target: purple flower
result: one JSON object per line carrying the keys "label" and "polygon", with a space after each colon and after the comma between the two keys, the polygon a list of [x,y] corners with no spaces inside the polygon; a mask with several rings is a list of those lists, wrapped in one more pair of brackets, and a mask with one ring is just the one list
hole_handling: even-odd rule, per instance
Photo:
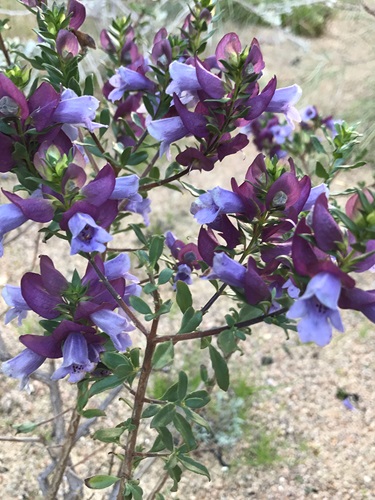
{"label": "purple flower", "polygon": [[139,279],[135,276],[129,273],[131,263],[129,255],[125,253],[121,253],[113,259],[109,260],[104,263],[104,274],[110,281],[116,279],[120,278],[124,278],[125,280],[130,281],[137,283],[139,282]]}
{"label": "purple flower", "polygon": [[154,89],[154,83],[146,77],[141,73],[122,66],[116,70],[116,74],[109,79],[109,83],[115,88],[109,93],[108,98],[113,102],[114,102],[122,98],[125,92],[130,91],[144,90],[145,91],[152,92]]}
{"label": "purple flower", "polygon": [[302,122],[306,122],[310,120],[312,120],[318,116],[318,113],[316,107],[311,105],[304,108],[300,111],[301,120]]}
{"label": "purple flower", "polygon": [[200,224],[205,224],[212,223],[220,214],[237,213],[245,211],[245,206],[241,198],[236,194],[228,190],[223,189],[219,187],[217,187],[199,196],[197,200],[192,203],[190,211]]}
{"label": "purple flower", "polygon": [[311,188],[310,194],[303,207],[302,210],[303,211],[311,210],[317,199],[323,192],[327,198],[328,200],[329,191],[328,187],[326,184],[322,183],[319,185]]}
{"label": "purple flower", "polygon": [[69,375],[69,382],[74,383],[78,382],[83,379],[86,373],[92,371],[95,367],[95,363],[91,362],[89,358],[87,342],[83,334],[76,332],[72,332],[67,337],[62,348],[63,360],[61,367],[56,370],[51,377],[52,380],[56,380],[64,378],[65,376]]}
{"label": "purple flower", "polygon": [[302,342],[314,342],[320,346],[325,346],[330,342],[332,335],[332,325],[338,330],[342,332],[344,331],[338,307],[338,301],[341,290],[341,283],[338,277],[330,273],[324,272],[320,272],[311,279],[304,294],[295,302],[287,313],[287,317],[291,319],[302,318],[297,327],[300,338]]}
{"label": "purple flower", "polygon": [[104,244],[112,240],[112,236],[101,227],[97,225],[92,217],[87,214],[78,212],[71,217],[68,222],[68,225],[73,237],[71,241],[71,256],[81,251],[84,252],[94,252],[92,251],[104,252],[106,248]]}
{"label": "purple flower", "polygon": [[302,121],[298,111],[293,105],[300,99],[302,92],[301,88],[295,84],[288,87],[277,89],[276,90],[271,100],[266,109],[267,112],[276,113],[282,113],[285,115],[288,122],[290,126],[294,129],[294,125],[293,120],[298,122]]}
{"label": "purple flower", "polygon": [[180,264],[177,269],[177,272],[174,278],[175,282],[179,281],[183,281],[187,284],[189,285],[193,283],[191,276],[192,271],[191,267],[185,264]]}
{"label": "purple flower", "polygon": [[20,226],[28,220],[28,219],[20,208],[12,203],[9,204],[0,205],[0,257],[4,256],[3,255],[3,238],[6,233]]}
{"label": "purple flower", "polygon": [[70,59],[73,57],[78,55],[80,49],[78,40],[76,36],[72,32],[68,30],[59,30],[56,39],[56,50],[59,55],[64,59]]}
{"label": "purple flower", "polygon": [[6,285],[2,291],[2,295],[7,305],[12,307],[6,312],[5,319],[5,324],[7,324],[13,320],[13,319],[18,318],[18,325],[20,326],[27,315],[27,311],[31,310],[22,295],[20,287],[10,285]]}
{"label": "purple flower", "polygon": [[246,268],[241,264],[228,257],[225,253],[221,252],[216,254],[213,259],[213,264],[210,273],[206,276],[204,278],[209,280],[218,279],[231,286],[238,287],[244,287],[245,282]]}
{"label": "purple flower", "polygon": [[42,365],[46,358],[33,352],[31,349],[27,348],[15,357],[3,363],[1,367],[2,372],[6,375],[12,378],[16,378],[20,379],[20,389],[27,388],[30,375],[35,371]]}
{"label": "purple flower", "polygon": [[61,96],[61,100],[53,114],[52,118],[54,122],[58,123],[75,125],[87,128],[91,133],[97,128],[103,127],[104,125],[91,121],[95,119],[96,113],[100,103],[94,96],[78,96],[72,89],[65,89]]}
{"label": "purple flower", "polygon": [[149,134],[157,140],[161,142],[160,149],[160,158],[165,152],[168,159],[172,158],[171,157],[170,152],[170,145],[174,142],[184,137],[189,134],[188,130],[184,125],[182,119],[178,116],[174,116],[158,120],[154,120],[149,123],[147,127]]}
{"label": "purple flower", "polygon": [[355,408],[355,407],[352,402],[350,396],[348,396],[343,400],[342,401],[343,405],[349,410],[354,410]]}
{"label": "purple flower", "polygon": [[110,337],[116,349],[120,352],[124,352],[133,344],[128,333],[136,328],[131,324],[127,318],[107,309],[101,309],[90,315],[91,320]]}
{"label": "purple flower", "polygon": [[185,104],[191,101],[195,97],[197,89],[198,90],[202,88],[198,80],[196,69],[194,66],[177,61],[173,61],[169,67],[170,76],[172,80],[165,92],[170,95],[177,94],[181,101],[181,102]]}
{"label": "purple flower", "polygon": [[291,140],[292,128],[291,126],[287,124],[288,125],[277,125],[271,126],[269,130],[270,130],[276,143],[280,145],[284,143],[286,139],[287,139]]}
{"label": "purple flower", "polygon": [[78,30],[85,20],[86,16],[86,8],[82,3],[77,0],[69,0],[68,5],[68,12],[71,16],[69,23],[69,27],[74,29]]}

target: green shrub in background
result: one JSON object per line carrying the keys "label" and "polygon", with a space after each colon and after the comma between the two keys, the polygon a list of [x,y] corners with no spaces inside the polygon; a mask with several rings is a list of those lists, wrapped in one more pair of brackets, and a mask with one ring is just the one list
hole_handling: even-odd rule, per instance
{"label": "green shrub in background", "polygon": [[332,17],[334,11],[331,7],[321,4],[317,4],[309,6],[302,6],[293,8],[291,14],[283,14],[281,17],[283,27],[289,27],[294,34],[309,37],[319,37],[325,32],[328,20]]}

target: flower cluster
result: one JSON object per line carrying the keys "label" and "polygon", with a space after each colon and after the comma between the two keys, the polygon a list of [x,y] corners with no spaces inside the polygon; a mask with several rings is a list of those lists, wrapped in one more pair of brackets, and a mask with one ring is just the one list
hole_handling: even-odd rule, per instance
{"label": "flower cluster", "polygon": [[[63,358],[62,364],[53,375],[52,379],[59,379],[69,375],[69,382],[78,382],[88,373],[92,373],[100,360],[100,354],[108,347],[123,353],[132,344],[129,334],[135,327],[121,309],[118,313],[114,311],[119,305],[99,278],[92,265],[88,264],[85,274],[81,279],[76,271],[70,284],[66,279],[55,267],[51,259],[46,256],[40,256],[40,274],[28,272],[23,276],[20,287],[7,285],[2,292],[6,303],[12,308],[7,312],[6,323],[17,317],[20,324],[29,311],[33,311],[49,322],[41,322],[47,330],[44,336],[31,334],[21,335],[20,341],[27,348],[17,356],[1,365],[3,372],[12,377],[21,379],[21,387],[27,386],[29,376],[48,358]],[[130,295],[138,294],[135,289],[138,279],[129,273],[130,260],[127,254],[119,254],[116,258],[103,262],[98,255],[95,259],[95,264],[106,277],[118,296],[127,303]],[[111,341],[109,347],[107,342],[108,336]],[[126,285],[130,281],[133,285]]]}

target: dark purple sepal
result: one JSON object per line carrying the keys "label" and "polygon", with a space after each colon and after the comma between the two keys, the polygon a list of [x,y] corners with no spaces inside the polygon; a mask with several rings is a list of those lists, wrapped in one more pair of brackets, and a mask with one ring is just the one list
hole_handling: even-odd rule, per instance
{"label": "dark purple sepal", "polygon": [[202,152],[195,148],[189,147],[180,153],[176,156],[176,160],[180,165],[187,166],[192,170],[200,170],[210,171],[214,168],[215,162],[212,158],[207,158]]}
{"label": "dark purple sepal", "polygon": [[249,257],[247,269],[245,276],[245,284],[244,284],[246,300],[250,305],[255,305],[262,301],[270,298],[271,294],[269,288],[259,274],[259,270],[257,268],[255,260],[251,257]]}
{"label": "dark purple sepal", "polygon": [[27,218],[36,222],[46,223],[52,220],[54,215],[54,210],[52,205],[50,201],[42,198],[32,198],[24,199],[13,193],[7,192],[9,191],[2,190],[5,196],[14,204],[20,209]]}
{"label": "dark purple sepal", "polygon": [[16,163],[12,157],[14,140],[10,136],[0,133],[0,172],[4,173],[10,171],[14,167]]}
{"label": "dark purple sepal", "polygon": [[290,208],[293,205],[299,200],[300,194],[300,188],[298,180],[293,174],[289,172],[285,172],[272,184],[266,196],[266,207],[269,211],[270,208],[278,208],[277,203],[278,193],[282,193],[286,196],[286,200],[282,207],[280,207],[282,210]]}
{"label": "dark purple sepal", "polygon": [[69,23],[69,27],[74,29],[78,29],[83,23],[85,21],[86,15],[86,11],[85,7],[82,3],[77,0],[69,0],[68,7],[68,12],[71,16]]}
{"label": "dark purple sepal", "polygon": [[253,72],[257,74],[261,73],[265,66],[265,65],[258,41],[256,38],[253,38],[248,55],[245,61],[244,65],[245,71],[249,64],[253,65],[252,66]]}
{"label": "dark purple sepal", "polygon": [[42,281],[43,285],[48,293],[56,296],[61,295],[63,291],[67,289],[69,285],[66,279],[55,267],[52,260],[46,255],[42,255],[40,258],[40,269]]}
{"label": "dark purple sepal", "polygon": [[356,310],[361,312],[371,321],[375,324],[375,290],[369,290],[367,291],[354,287],[350,289],[342,288],[338,304],[340,308],[347,309],[351,309]]}
{"label": "dark purple sepal", "polygon": [[22,92],[21,92],[11,80],[2,73],[0,73],[0,99],[4,97],[9,97],[18,107],[18,111],[17,116],[20,116],[21,119],[24,120],[29,116],[29,111],[26,99]]}
{"label": "dark purple sepal", "polygon": [[220,69],[225,70],[224,65],[219,61],[223,60],[230,63],[234,63],[237,59],[242,49],[241,43],[237,34],[233,32],[230,32],[225,35],[219,42],[216,48],[215,53],[218,65]]}
{"label": "dark purple sepal", "polygon": [[217,76],[212,73],[204,67],[200,60],[196,56],[195,61],[196,72],[198,81],[202,89],[210,98],[215,99],[221,99],[225,94],[224,84],[222,80]]}
{"label": "dark purple sepal", "polygon": [[86,201],[90,203],[95,206],[99,206],[108,200],[114,189],[116,177],[112,167],[107,163],[99,172],[96,176],[95,179],[90,182],[84,187],[82,188],[81,192],[85,197]]}
{"label": "dark purple sepal", "polygon": [[80,48],[79,43],[77,38],[71,31],[62,29],[58,33],[56,39],[56,50],[59,55],[65,59],[69,59],[78,55]]}
{"label": "dark purple sepal", "polygon": [[62,230],[66,231],[69,229],[68,224],[69,219],[75,214],[79,212],[84,213],[90,215],[96,222],[99,212],[99,208],[84,200],[81,200],[76,202],[64,213],[60,222],[60,226]]}
{"label": "dark purple sepal", "polygon": [[337,248],[337,242],[342,242],[343,239],[341,231],[338,225],[328,210],[328,201],[326,196],[323,192],[317,199],[314,207],[312,221],[312,226],[317,244],[320,249],[326,252],[336,250]]}
{"label": "dark purple sepal", "polygon": [[268,83],[261,93],[256,96],[248,98],[246,105],[251,107],[248,113],[244,118],[247,120],[252,120],[260,116],[264,112],[271,101],[276,89],[277,81],[276,77],[273,77]]}
{"label": "dark purple sepal", "polygon": [[229,249],[233,249],[240,243],[241,239],[241,233],[232,223],[227,215],[221,214],[216,218],[214,222],[209,224],[209,227],[219,232],[220,236],[222,236],[225,240]]}
{"label": "dark purple sepal", "polygon": [[29,99],[29,109],[32,120],[37,131],[41,131],[53,123],[52,117],[61,99],[61,95],[47,82],[43,82],[35,91]]}
{"label": "dark purple sepal", "polygon": [[215,254],[215,250],[219,243],[214,233],[210,227],[206,229],[202,226],[199,233],[198,238],[198,248],[203,260],[210,266],[212,267],[213,263],[213,259]]}
{"label": "dark purple sepal", "polygon": [[206,127],[207,123],[207,119],[201,114],[194,112],[188,111],[187,109],[181,102],[177,95],[178,94],[173,94],[173,99],[176,110],[188,132],[198,137],[208,137],[209,133]]}
{"label": "dark purple sepal", "polygon": [[[249,141],[246,135],[239,132],[236,136],[230,137],[226,140],[221,140],[217,150],[218,159],[221,161],[227,156],[234,154],[240,151],[248,145]],[[222,139],[225,137],[223,135]]]}
{"label": "dark purple sepal", "polygon": [[74,190],[78,190],[77,191],[83,187],[86,181],[87,177],[85,172],[83,168],[71,162],[65,172],[61,182],[62,191],[66,194],[71,193],[74,185]]}
{"label": "dark purple sepal", "polygon": [[292,248],[292,257],[295,269],[297,273],[302,276],[311,276],[311,269],[317,265],[318,259],[311,246],[309,242],[300,235],[304,234],[311,235],[311,231],[310,227],[306,223],[305,218],[300,220],[293,237]]}
{"label": "dark purple sepal", "polygon": [[28,272],[21,278],[21,287],[22,295],[29,307],[35,312],[44,318],[49,319],[57,318],[61,313],[55,309],[62,301],[60,295],[51,295],[45,288],[41,275],[34,273]]}
{"label": "dark purple sepal", "polygon": [[180,249],[178,253],[178,257],[177,257],[180,262],[188,265],[192,268],[199,268],[198,260],[202,260],[197,244],[190,243],[185,245]]}
{"label": "dark purple sepal", "polygon": [[28,334],[20,336],[20,341],[27,347],[39,355],[54,359],[62,357],[62,344],[70,334],[75,332],[84,334],[85,340],[89,343],[101,343],[106,342],[104,338],[96,334],[96,330],[93,328],[67,320],[63,320],[60,324],[53,332],[50,336],[44,336]]}

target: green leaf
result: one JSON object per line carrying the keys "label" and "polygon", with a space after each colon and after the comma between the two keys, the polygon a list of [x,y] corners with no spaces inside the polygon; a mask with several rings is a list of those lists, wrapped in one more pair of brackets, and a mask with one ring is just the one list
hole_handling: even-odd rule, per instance
{"label": "green leaf", "polygon": [[91,489],[103,489],[113,485],[114,484],[120,480],[121,479],[114,476],[106,475],[97,475],[88,478],[84,481],[86,486]]}
{"label": "green leaf", "polygon": [[178,387],[178,383],[174,383],[174,384],[170,386],[160,399],[163,400],[174,402],[178,401],[179,399]]}
{"label": "green leaf", "polygon": [[168,282],[172,277],[174,273],[174,271],[173,270],[169,268],[164,268],[160,273],[158,279],[158,284],[161,285],[162,285]]}
{"label": "green leaf", "polygon": [[321,142],[318,137],[314,136],[311,136],[310,140],[311,140],[313,146],[317,153],[325,154],[326,152]]}
{"label": "green leaf", "polygon": [[329,174],[328,173],[324,167],[321,162],[317,161],[316,166],[315,172],[317,176],[326,180],[329,178]]}
{"label": "green leaf", "polygon": [[173,422],[177,430],[181,435],[183,439],[189,450],[195,449],[197,447],[197,443],[189,423],[180,413],[176,413],[173,418]]}
{"label": "green leaf", "polygon": [[129,297],[129,299],[130,305],[138,312],[142,314],[152,314],[152,311],[148,304],[142,299],[141,298],[134,295],[133,295]]}
{"label": "green leaf", "polygon": [[178,456],[178,460],[181,462],[184,467],[194,473],[206,476],[210,481],[210,475],[206,467],[202,464],[188,456],[182,454]]}
{"label": "green leaf", "polygon": [[245,304],[241,309],[239,313],[238,320],[238,322],[242,322],[257,318],[263,314],[263,311],[258,307],[249,304]]}
{"label": "green leaf", "polygon": [[159,411],[160,407],[160,405],[156,404],[151,404],[143,411],[141,419],[142,418],[149,418],[155,416],[158,411]]}
{"label": "green leaf", "polygon": [[153,418],[150,424],[150,427],[153,428],[165,427],[172,421],[175,414],[175,405],[172,403],[167,403],[167,404],[163,406]]}
{"label": "green leaf", "polygon": [[125,490],[125,498],[132,498],[135,500],[142,500],[143,496],[143,491],[142,489],[136,481],[129,481],[126,483]]}
{"label": "green leaf", "polygon": [[138,152],[138,151],[132,154],[131,154],[127,161],[127,165],[134,166],[138,165],[147,160],[148,156],[148,154],[146,151]]}
{"label": "green leaf", "polygon": [[150,294],[154,292],[158,287],[153,283],[148,282],[143,288],[143,292],[146,294]]}
{"label": "green leaf", "polygon": [[83,409],[86,405],[89,399],[89,381],[87,380],[83,380],[79,382],[78,383],[78,388],[77,409],[77,410],[80,415]]}
{"label": "green leaf", "polygon": [[192,299],[192,295],[188,285],[185,282],[181,281],[177,281],[176,284],[176,300],[179,307],[182,313],[185,313],[187,309],[192,307],[193,300]]}
{"label": "green leaf", "polygon": [[186,406],[190,408],[200,408],[206,405],[207,405],[210,400],[210,397],[206,390],[199,390],[191,393],[187,395],[184,401]]}
{"label": "green leaf", "polygon": [[178,391],[178,400],[182,401],[185,397],[187,392],[188,386],[188,378],[185,372],[181,371],[179,372]]}
{"label": "green leaf", "polygon": [[12,425],[12,427],[16,430],[16,434],[21,433],[27,433],[32,432],[37,428],[39,424],[38,423],[30,422],[25,422],[25,423],[17,425]]}
{"label": "green leaf", "polygon": [[146,321],[150,321],[158,317],[163,314],[168,314],[170,311],[173,305],[172,299],[168,299],[168,300],[162,303],[158,310],[154,313],[145,315],[145,319]]}
{"label": "green leaf", "polygon": [[193,421],[198,425],[204,428],[209,432],[211,432],[211,429],[209,424],[202,416],[197,413],[186,407],[183,408],[183,409],[187,418]]}
{"label": "green leaf", "polygon": [[128,364],[129,362],[128,358],[127,358],[122,354],[114,352],[108,351],[101,355],[101,360],[110,370],[114,370],[119,366],[123,364]]}
{"label": "green leaf", "polygon": [[172,492],[177,492],[178,488],[178,484],[180,481],[182,476],[182,472],[181,468],[177,465],[173,466],[175,467],[168,466],[168,464],[167,463],[165,467],[168,471],[169,475],[173,481],[173,485],[170,490]]}
{"label": "green leaf", "polygon": [[94,83],[93,74],[91,74],[87,76],[85,80],[83,94],[86,95],[93,95],[94,93]]}
{"label": "green leaf", "polygon": [[193,307],[189,307],[185,312],[182,320],[180,329],[178,332],[179,334],[184,333],[189,333],[195,331],[202,321],[203,317],[201,311],[195,311]]}
{"label": "green leaf", "polygon": [[152,238],[149,251],[149,256],[150,264],[154,269],[159,259],[162,254],[164,245],[164,236],[157,235]]}
{"label": "green leaf", "polygon": [[124,433],[125,429],[124,427],[117,427],[113,428],[109,428],[98,430],[93,434],[93,439],[96,439],[103,442],[110,443],[118,443],[119,441],[120,436]]}
{"label": "green leaf", "polygon": [[220,333],[217,340],[218,344],[224,355],[228,355],[234,352],[239,349],[236,341],[236,337],[235,334],[236,330],[234,329],[229,329]]}
{"label": "green leaf", "polygon": [[229,373],[227,364],[225,360],[219,352],[211,344],[208,346],[209,350],[212,366],[214,370],[216,379],[219,386],[223,391],[227,391],[229,384]]}
{"label": "green leaf", "polygon": [[111,375],[103,379],[97,381],[93,383],[89,390],[89,398],[90,398],[95,395],[113,388],[118,386],[122,384],[123,380],[119,378],[115,375]]}
{"label": "green leaf", "polygon": [[105,411],[98,409],[88,409],[86,410],[85,410],[80,413],[83,417],[87,418],[91,418],[103,416],[107,416],[106,415]]}
{"label": "green leaf", "polygon": [[[167,427],[160,427],[156,429],[165,448],[166,448],[170,451],[173,451],[174,447],[173,437],[171,433]],[[153,449],[154,447],[156,443],[154,443]]]}
{"label": "green leaf", "polygon": [[157,370],[163,368],[172,362],[174,358],[174,346],[172,341],[168,341],[162,343],[158,345],[154,353],[152,360],[152,364],[153,368]]}
{"label": "green leaf", "polygon": [[147,245],[147,240],[140,227],[136,224],[129,224],[129,227],[133,230],[136,235],[138,239],[143,245]]}

